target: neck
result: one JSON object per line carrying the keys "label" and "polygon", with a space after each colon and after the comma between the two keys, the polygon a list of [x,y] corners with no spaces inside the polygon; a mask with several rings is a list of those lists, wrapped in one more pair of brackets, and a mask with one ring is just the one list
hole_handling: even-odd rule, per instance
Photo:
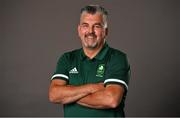
{"label": "neck", "polygon": [[91,59],[95,57],[101,49],[102,49],[103,45],[99,47],[94,49],[91,49],[83,47],[83,48],[85,55]]}

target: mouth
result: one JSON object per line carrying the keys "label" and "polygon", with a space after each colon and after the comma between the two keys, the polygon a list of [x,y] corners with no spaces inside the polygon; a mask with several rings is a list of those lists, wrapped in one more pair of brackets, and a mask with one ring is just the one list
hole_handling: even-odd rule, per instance
{"label": "mouth", "polygon": [[96,37],[90,36],[85,37],[89,39],[94,39]]}
{"label": "mouth", "polygon": [[94,34],[88,34],[84,36],[86,37],[84,38],[92,39],[96,38],[96,35]]}

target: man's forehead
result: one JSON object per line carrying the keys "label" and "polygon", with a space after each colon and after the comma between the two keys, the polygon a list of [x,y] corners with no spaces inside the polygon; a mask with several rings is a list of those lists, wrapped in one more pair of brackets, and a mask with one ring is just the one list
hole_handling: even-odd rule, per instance
{"label": "man's forehead", "polygon": [[83,13],[82,14],[80,20],[80,21],[89,20],[95,20],[103,22],[103,15],[101,13],[97,12],[94,14],[89,13],[85,12]]}

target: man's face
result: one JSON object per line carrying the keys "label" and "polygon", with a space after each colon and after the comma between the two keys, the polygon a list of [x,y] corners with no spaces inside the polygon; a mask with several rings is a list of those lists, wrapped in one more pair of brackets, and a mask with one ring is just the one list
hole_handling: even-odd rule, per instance
{"label": "man's face", "polygon": [[98,13],[92,14],[90,14],[85,12],[81,15],[80,22],[80,23],[78,27],[78,31],[82,44],[84,48],[93,49],[101,47],[104,43],[105,40],[105,36],[107,35],[107,28],[104,27],[105,23],[103,21],[103,15],[97,12]]}

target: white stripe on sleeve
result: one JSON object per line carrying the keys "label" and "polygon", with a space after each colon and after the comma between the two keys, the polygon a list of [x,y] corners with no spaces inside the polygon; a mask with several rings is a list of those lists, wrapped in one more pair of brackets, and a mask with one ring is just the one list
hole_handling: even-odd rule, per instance
{"label": "white stripe on sleeve", "polygon": [[62,74],[56,74],[52,76],[51,79],[52,80],[56,77],[62,77],[68,80],[70,78],[66,75]]}
{"label": "white stripe on sleeve", "polygon": [[128,91],[128,86],[124,81],[117,79],[107,79],[103,82],[105,83],[112,82],[117,82],[122,84],[125,85],[125,86]]}

